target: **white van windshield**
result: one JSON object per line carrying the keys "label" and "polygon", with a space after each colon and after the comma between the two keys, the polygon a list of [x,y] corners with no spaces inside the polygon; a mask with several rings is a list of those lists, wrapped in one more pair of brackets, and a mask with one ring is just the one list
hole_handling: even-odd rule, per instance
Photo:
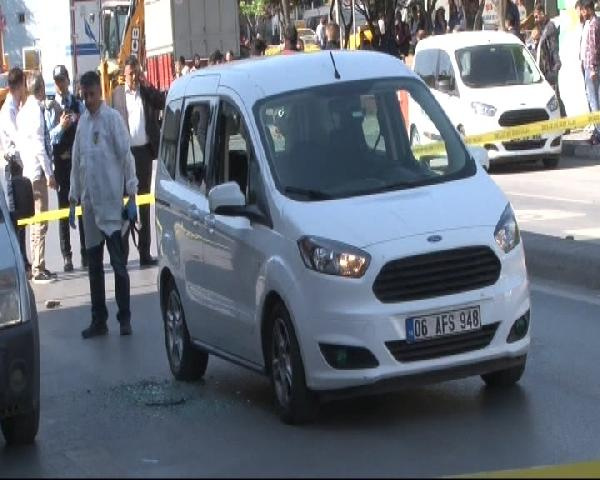
{"label": "white van windshield", "polygon": [[456,52],[456,57],[461,77],[464,83],[471,88],[481,88],[511,85],[527,85],[542,82],[542,76],[534,60],[522,45],[512,44],[497,44],[493,45],[480,45],[461,49]]}
{"label": "white van windshield", "polygon": [[[285,195],[302,200],[321,200],[349,197],[417,187],[466,177],[475,174],[476,168],[459,136],[426,86],[416,79],[379,79],[364,81],[345,82],[286,93],[263,100],[253,107],[272,172],[279,190]],[[411,117],[418,118],[426,128],[416,141],[411,134]]]}

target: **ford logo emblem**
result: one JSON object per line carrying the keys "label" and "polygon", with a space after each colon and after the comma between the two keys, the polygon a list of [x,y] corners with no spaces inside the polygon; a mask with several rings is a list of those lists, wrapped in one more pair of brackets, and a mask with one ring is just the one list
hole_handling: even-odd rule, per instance
{"label": "ford logo emblem", "polygon": [[432,243],[436,243],[441,241],[442,239],[443,238],[439,235],[432,235],[427,238],[428,243],[429,242]]}

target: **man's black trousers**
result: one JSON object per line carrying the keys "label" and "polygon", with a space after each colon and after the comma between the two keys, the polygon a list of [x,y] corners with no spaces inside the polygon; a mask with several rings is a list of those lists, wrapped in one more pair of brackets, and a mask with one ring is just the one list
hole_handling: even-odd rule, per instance
{"label": "man's black trousers", "polygon": [[[71,170],[71,158],[61,159],[58,155],[54,155],[54,167],[55,179],[58,185],[57,192],[59,208],[69,208],[69,203],[70,176]],[[60,246],[63,257],[71,257],[72,253],[70,237],[70,228],[68,219],[61,219],[59,222],[59,230]],[[80,239],[80,252],[83,259],[86,255],[85,242],[85,236],[82,218],[80,215],[78,228]]]}
{"label": "man's black trousers", "polygon": [[[134,147],[130,148],[135,159],[135,164],[138,183],[138,194],[149,194],[151,190],[152,169],[154,157],[150,145],[149,144],[142,146]],[[138,207],[139,213],[139,220],[141,224],[138,241],[138,247],[140,259],[143,260],[150,258],[151,233],[150,218],[150,205],[143,205]],[[124,245],[126,258],[128,257],[129,249],[129,232],[124,239]]]}

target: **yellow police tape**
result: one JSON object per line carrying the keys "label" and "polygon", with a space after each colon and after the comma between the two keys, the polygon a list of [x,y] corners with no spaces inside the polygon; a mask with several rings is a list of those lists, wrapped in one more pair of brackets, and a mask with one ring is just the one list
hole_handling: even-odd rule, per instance
{"label": "yellow police tape", "polygon": [[[577,116],[536,122],[525,125],[510,127],[488,133],[468,136],[464,139],[465,143],[472,145],[482,145],[490,143],[521,139],[534,136],[586,127],[587,125],[596,123],[600,124],[600,111]],[[51,221],[68,218],[69,208],[49,211],[17,221],[19,226]],[[443,153],[445,149],[443,141],[413,147],[414,154],[419,157]],[[138,206],[153,204],[155,200],[153,194],[143,194],[136,197]],[[81,208],[77,206],[76,215],[81,215]]]}
{"label": "yellow police tape", "polygon": [[521,478],[596,478],[600,477],[600,461],[592,461],[588,462],[584,462],[560,465],[535,467],[525,469],[488,472],[484,472],[473,475],[463,475],[449,478],[496,478],[500,479]]}
{"label": "yellow police tape", "polygon": [[[600,112],[595,112],[573,117],[563,118],[536,122],[525,125],[510,127],[487,133],[475,135],[471,135],[464,138],[465,143],[472,145],[482,145],[490,143],[521,139],[534,136],[586,127],[588,124],[600,123]],[[445,149],[443,141],[413,147],[414,154],[419,157],[427,155],[433,155],[444,153]]]}
{"label": "yellow police tape", "polygon": [[[69,208],[61,209],[43,212],[28,218],[22,219],[17,222],[19,226],[29,225],[37,223],[59,220],[64,218],[68,218],[69,214]],[[136,202],[138,206],[153,204],[155,200],[153,194],[136,195]],[[76,209],[76,215],[79,216],[83,213],[79,205]],[[127,200],[127,196],[124,201],[124,204]]]}

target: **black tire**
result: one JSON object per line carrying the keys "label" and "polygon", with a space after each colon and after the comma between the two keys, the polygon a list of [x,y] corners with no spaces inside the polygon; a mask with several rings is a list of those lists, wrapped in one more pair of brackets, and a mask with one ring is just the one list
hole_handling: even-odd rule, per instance
{"label": "black tire", "polygon": [[[168,281],[165,286],[167,290],[165,293],[165,303],[163,311],[163,319],[165,334],[165,346],[170,368],[173,375],[178,381],[193,381],[201,379],[205,373],[207,368],[209,354],[194,347],[191,341],[185,318],[180,296],[173,281]],[[179,318],[175,318],[176,312],[179,312]]]}
{"label": "black tire", "polygon": [[495,387],[506,388],[515,385],[521,378],[524,372],[526,364],[526,359],[521,364],[505,369],[481,375],[482,379],[488,387]]}
{"label": "black tire", "polygon": [[550,158],[544,158],[543,160],[543,166],[549,169],[554,169],[558,167],[559,161],[559,157],[552,157]]}
{"label": "black tire", "polygon": [[[287,424],[303,424],[315,420],[319,411],[319,401],[317,395],[307,387],[305,373],[298,342],[295,333],[288,311],[283,304],[277,303],[271,311],[269,318],[270,334],[268,338],[269,342],[269,363],[271,383],[277,411],[282,421]],[[287,395],[280,390],[283,386],[281,360],[278,352],[282,349],[276,345],[278,337],[278,330],[283,328],[287,334],[289,364],[291,380],[287,378]]]}
{"label": "black tire", "polygon": [[39,406],[32,411],[32,412],[5,419],[0,421],[0,425],[7,444],[12,445],[23,445],[33,443],[38,432],[40,412]]}

